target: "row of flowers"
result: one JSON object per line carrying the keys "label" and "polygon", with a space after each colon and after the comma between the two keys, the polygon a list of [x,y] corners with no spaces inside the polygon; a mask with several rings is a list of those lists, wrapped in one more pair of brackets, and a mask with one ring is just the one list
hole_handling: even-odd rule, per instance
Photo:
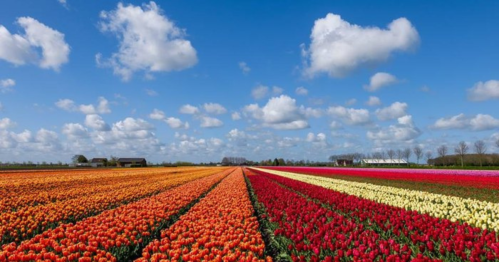
{"label": "row of flowers", "polygon": [[153,239],[158,237],[160,230],[170,225],[177,219],[180,213],[184,212],[209,190],[230,173],[232,169],[206,177],[201,178],[169,190],[163,193],[114,209],[105,211],[99,215],[87,218],[74,224],[63,224],[54,229],[48,230],[20,244],[11,243],[3,246],[0,252],[0,261],[38,261],[42,260],[59,261],[129,261],[140,254],[140,249]]}
{"label": "row of flowers", "polygon": [[470,198],[483,201],[495,203],[499,203],[499,189],[471,187],[464,185],[421,182],[417,182],[408,180],[402,180],[384,179],[380,177],[375,178],[373,177],[367,177],[347,175],[338,175],[336,174],[333,176],[315,175],[348,181],[367,183],[377,185],[393,187],[426,192],[444,195],[454,196],[464,198]]}
{"label": "row of flowers", "polygon": [[5,212],[0,214],[0,244],[6,244],[12,242],[18,243],[23,240],[28,239],[50,228],[54,228],[63,223],[75,222],[87,217],[95,215],[105,210],[111,209],[164,191],[168,189],[202,177],[208,176],[216,173],[218,169],[206,169],[194,172],[182,172],[169,175],[159,173],[153,176],[136,177],[135,183],[126,183],[122,187],[118,181],[117,184],[112,190],[105,191],[99,190],[100,184],[86,187],[82,184],[83,190],[91,192],[95,189],[102,192],[93,194],[84,194],[78,197],[68,199],[34,206],[26,206],[18,209],[12,212]]}
{"label": "row of flowers", "polygon": [[33,172],[11,173],[0,173],[0,193],[2,197],[0,200],[0,213],[11,211],[15,211],[23,207],[28,206],[42,205],[53,202],[76,198],[87,195],[103,192],[108,192],[120,188],[132,186],[143,180],[149,180],[152,182],[167,175],[173,174],[178,172],[197,171],[191,168],[185,170],[178,168],[163,170],[137,170],[133,169],[123,170],[94,170],[90,171],[74,170],[61,171],[57,172]]}
{"label": "row of flowers", "polygon": [[408,244],[412,250],[418,250],[430,257],[439,257],[445,260],[464,260],[478,261],[499,259],[499,240],[497,232],[471,226],[465,223],[453,222],[447,219],[441,219],[414,211],[410,211],[400,207],[377,203],[373,201],[331,190],[326,188],[331,182],[314,185],[308,183],[316,181],[303,178],[309,176],[281,173],[274,175],[268,174],[278,172],[266,170],[255,170],[260,174],[304,195],[319,201],[327,206],[330,210],[355,220],[366,227],[371,229],[385,239],[394,240],[402,244]]}
{"label": "row of flowers", "polygon": [[466,199],[458,197],[405,189],[370,184],[323,177],[306,175],[288,172],[272,170],[264,170],[267,172],[312,184],[328,188],[336,191],[374,201],[392,206],[403,208],[407,210],[413,210],[439,218],[449,219],[453,222],[457,221],[464,222],[483,229],[487,229],[499,231],[499,203],[493,203],[471,199]]}
{"label": "row of flowers", "polygon": [[344,175],[366,177],[394,180],[402,180],[420,182],[434,183],[450,185],[462,185],[479,188],[488,188],[499,189],[499,171],[485,170],[437,170],[415,169],[388,169],[378,168],[374,169],[364,168],[334,168],[312,167],[269,167],[269,169],[285,171],[327,176]]}
{"label": "row of flowers", "polygon": [[325,207],[320,203],[311,200],[297,193],[282,186],[265,176],[261,175],[252,175],[253,171],[247,171],[248,177],[259,202],[265,206],[270,221],[275,224],[274,233],[280,241],[280,245],[286,247],[293,261],[391,261],[409,261],[415,258],[422,259],[419,261],[431,261],[431,259],[423,254],[418,254],[407,244],[403,245],[392,239],[383,239],[381,235],[353,219],[341,215]]}
{"label": "row of flowers", "polygon": [[[195,205],[173,225],[161,232],[161,239],[153,241],[143,249],[142,257],[136,260],[140,262],[149,261],[199,261],[203,260],[218,261],[265,261],[264,253],[265,245],[260,232],[257,218],[253,215],[254,211],[248,193],[242,171],[239,167],[235,172],[225,179],[203,199]],[[267,257],[266,261],[272,261],[271,257]]]}

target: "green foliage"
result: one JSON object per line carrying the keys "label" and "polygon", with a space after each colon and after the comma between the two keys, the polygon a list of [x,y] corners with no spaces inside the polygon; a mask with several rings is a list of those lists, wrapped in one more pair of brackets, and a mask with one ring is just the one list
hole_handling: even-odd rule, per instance
{"label": "green foliage", "polygon": [[72,158],[72,162],[75,163],[88,163],[88,159],[83,155],[74,155]]}

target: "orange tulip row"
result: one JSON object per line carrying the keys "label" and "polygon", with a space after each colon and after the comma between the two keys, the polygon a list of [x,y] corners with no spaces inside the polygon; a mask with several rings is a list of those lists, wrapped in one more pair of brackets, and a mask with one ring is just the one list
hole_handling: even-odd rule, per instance
{"label": "orange tulip row", "polygon": [[194,172],[183,172],[167,175],[159,173],[150,176],[144,175],[143,179],[137,176],[134,183],[130,183],[123,185],[116,181],[117,185],[113,190],[104,191],[99,189],[102,185],[85,186],[77,191],[100,192],[93,194],[85,194],[72,198],[61,201],[52,202],[42,205],[23,207],[14,212],[7,212],[0,214],[0,244],[6,244],[13,241],[18,243],[50,228],[54,228],[62,223],[76,222],[86,217],[95,215],[105,210],[115,208],[124,204],[157,194],[184,183],[219,172],[220,169],[205,169]]}
{"label": "orange tulip row", "polygon": [[229,169],[210,176],[195,180],[157,195],[114,209],[106,211],[97,216],[90,217],[74,224],[64,224],[54,229],[49,230],[17,245],[13,243],[3,246],[0,252],[0,261],[82,261],[128,261],[134,256],[134,252],[159,235],[160,230],[172,223],[175,216],[204,193],[234,170]]}
{"label": "orange tulip row", "polygon": [[[265,261],[264,253],[265,245],[259,230],[259,225],[250,200],[242,170],[240,168],[224,180],[204,198],[169,228],[161,231],[161,240],[155,240],[143,249],[142,258],[135,260],[136,262],[155,261],[199,261],[203,260],[216,261]],[[267,256],[268,261],[273,260]]]}
{"label": "orange tulip row", "polygon": [[[138,172],[135,170],[99,170],[87,171],[73,170],[59,171],[59,173],[47,172],[30,172],[10,173],[0,172],[0,194],[2,197],[0,200],[0,213],[8,211],[14,211],[22,207],[27,206],[38,205],[77,197],[83,194],[94,194],[99,192],[112,190],[116,186],[121,186],[128,182],[132,184],[139,180],[156,175],[163,175],[175,173],[184,170],[179,168],[173,168],[171,169],[152,170]],[[94,188],[97,183],[101,188],[89,191],[89,187]]]}

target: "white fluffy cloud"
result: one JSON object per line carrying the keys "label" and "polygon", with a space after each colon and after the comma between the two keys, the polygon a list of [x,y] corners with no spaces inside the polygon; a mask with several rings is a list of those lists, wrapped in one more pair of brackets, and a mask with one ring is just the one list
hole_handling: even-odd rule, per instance
{"label": "white fluffy cloud", "polygon": [[338,118],[342,120],[346,123],[350,125],[362,125],[369,124],[371,121],[369,111],[365,109],[361,109],[347,108],[340,106],[334,106],[328,108],[328,114],[334,117]]}
{"label": "white fluffy cloud", "polygon": [[298,87],[297,89],[296,87],[295,93],[298,95],[308,95],[308,90],[306,88],[302,87]]}
{"label": "white fluffy cloud", "polygon": [[234,143],[235,143],[236,146],[240,147],[244,147],[248,146],[248,140],[253,138],[253,137],[247,134],[244,131],[236,129],[232,129],[232,130],[228,132],[226,136],[228,140]]}
{"label": "white fluffy cloud", "polygon": [[15,85],[16,84],[15,80],[11,79],[3,79],[5,80],[0,80],[0,85],[3,87],[10,87]]}
{"label": "white fluffy cloud", "polygon": [[165,119],[164,118],[164,122],[170,127],[174,129],[188,129],[189,127],[189,123],[187,122],[183,122],[179,119],[174,117],[169,117]]}
{"label": "white fluffy cloud", "polygon": [[340,123],[336,121],[332,121],[330,124],[330,128],[334,130],[337,130],[342,128],[342,125]]}
{"label": "white fluffy cloud", "polygon": [[12,87],[15,86],[16,83],[15,80],[8,78],[10,79],[6,79],[0,80],[0,93],[7,93],[11,91],[12,91]]}
{"label": "white fluffy cloud", "polygon": [[8,129],[16,126],[16,123],[14,122],[9,118],[2,118],[4,119],[0,119],[0,129]]}
{"label": "white fluffy cloud", "polygon": [[464,114],[461,114],[447,118],[441,118],[436,121],[433,126],[433,128],[438,129],[464,129],[468,124],[468,119]]}
{"label": "white fluffy cloud", "polygon": [[234,120],[240,120],[241,118],[241,116],[239,112],[233,112],[231,115],[231,119]]}
{"label": "white fluffy cloud", "polygon": [[374,96],[370,96],[367,102],[366,101],[366,105],[371,106],[377,106],[381,105],[381,101],[378,97]]}
{"label": "white fluffy cloud", "polygon": [[316,136],[314,133],[310,132],[307,134],[306,141],[309,142],[319,142],[326,141],[326,135],[323,133],[318,133]]}
{"label": "white fluffy cloud", "polygon": [[87,115],[96,114],[107,114],[111,113],[111,111],[109,107],[109,101],[103,97],[99,97],[98,99],[98,103],[97,105],[89,104],[85,105],[87,104],[76,105],[74,101],[70,99],[61,99],[54,104],[59,108],[69,112],[79,112]]}
{"label": "white fluffy cloud", "polygon": [[405,18],[400,18],[393,21],[389,24],[387,29],[383,29],[370,26],[364,27],[350,23],[344,20],[338,15],[330,13],[325,17],[316,20],[310,37],[311,41],[309,49],[307,51],[302,44],[302,53],[308,65],[305,69],[304,73],[310,77],[312,77],[319,73],[327,73],[332,77],[343,77],[355,69],[360,66],[380,63],[387,60],[394,51],[406,51],[415,48],[419,42],[419,36],[417,31],[410,21]]}
{"label": "white fluffy cloud", "polygon": [[60,100],[55,103],[55,104],[57,107],[66,111],[73,111],[77,108],[73,100],[67,99],[60,99]]}
{"label": "white fluffy cloud", "polygon": [[316,118],[320,118],[323,114],[323,110],[321,109],[313,108],[309,107],[305,108],[304,106],[300,106],[299,111],[308,118],[312,117]]}
{"label": "white fluffy cloud", "polygon": [[398,81],[396,77],[388,73],[383,72],[379,72],[375,74],[370,78],[370,84],[368,85],[364,85],[364,89],[365,89],[370,92],[373,92],[378,90],[385,86],[391,85],[397,83]]}
{"label": "white fluffy cloud", "polygon": [[493,99],[499,99],[499,81],[497,80],[490,80],[486,82],[479,82],[475,84],[472,88],[468,89],[468,99],[472,101],[481,101]]}
{"label": "white fluffy cloud", "polygon": [[147,95],[152,97],[157,96],[158,96],[158,94],[155,90],[149,89],[145,89],[145,91]]}
{"label": "white fluffy cloud", "polygon": [[149,4],[143,4],[142,6],[126,5],[119,3],[116,9],[108,12],[102,11],[100,15],[101,21],[100,26],[101,32],[109,32],[115,34],[120,41],[118,52],[112,54],[111,58],[103,61],[99,53],[96,57],[97,63],[104,66],[108,66],[113,68],[115,74],[121,76],[124,81],[129,80],[136,71],[144,71],[148,74],[154,72],[181,70],[191,67],[197,63],[197,54],[190,41],[185,39],[186,34],[184,29],[179,28],[167,17],[163,13],[156,3],[151,1]]}
{"label": "white fluffy cloud", "polygon": [[418,128],[414,126],[414,124],[412,120],[412,116],[406,115],[398,118],[398,124],[394,125],[390,125],[389,127],[380,129],[376,131],[368,131],[367,136],[368,138],[377,142],[381,142],[394,143],[404,141],[410,141],[420,136],[422,132]]}
{"label": "white fluffy cloud", "polygon": [[36,150],[40,152],[53,152],[61,149],[61,145],[59,140],[58,135],[56,132],[48,130],[41,128],[36,134],[35,138],[36,144],[34,145]]}
{"label": "white fluffy cloud", "polygon": [[21,26],[25,31],[25,35],[11,34],[4,26],[0,25],[0,58],[9,62],[15,65],[23,65],[28,63],[32,63],[44,69],[51,69],[58,71],[61,65],[69,61],[70,46],[64,41],[64,35],[58,31],[51,28],[30,17],[21,17],[17,19],[17,24]]}
{"label": "white fluffy cloud", "polygon": [[102,119],[102,117],[96,114],[88,114],[90,115],[86,115],[85,122],[85,124],[86,126],[98,131],[108,131],[110,130],[110,126]]}
{"label": "white fluffy cloud", "polygon": [[212,128],[219,127],[223,126],[223,122],[217,118],[205,116],[203,116],[200,118],[201,122],[200,126],[204,128]]}
{"label": "white fluffy cloud", "polygon": [[189,104],[185,104],[187,105],[183,105],[180,109],[179,112],[183,114],[197,114],[199,113],[199,109],[196,107]]}
{"label": "white fluffy cloud", "polygon": [[460,130],[466,129],[474,131],[492,130],[493,129],[499,128],[499,120],[489,115],[485,114],[478,114],[472,117],[469,117],[463,114],[458,115],[446,118],[441,118],[436,121],[432,126],[432,128],[441,130],[448,129],[462,129]]}
{"label": "white fluffy cloud", "polygon": [[396,102],[391,105],[387,107],[379,109],[376,110],[375,113],[379,120],[385,121],[388,120],[396,119],[403,116],[407,114],[406,111],[408,107],[407,103]]}
{"label": "white fluffy cloud", "polygon": [[243,73],[243,74],[247,75],[245,74],[250,74],[248,73],[252,70],[251,69],[247,64],[247,63],[242,61],[238,63],[239,67]]}
{"label": "white fluffy cloud", "polygon": [[212,114],[223,114],[227,113],[227,109],[225,108],[221,105],[217,103],[205,103],[203,106],[204,109],[207,113]]}
{"label": "white fluffy cloud", "polygon": [[87,129],[85,127],[78,123],[69,123],[64,125],[62,129],[62,133],[67,136],[69,140],[75,140],[85,138],[89,138],[89,133]]}
{"label": "white fluffy cloud", "polygon": [[268,91],[268,87],[266,86],[260,85],[254,88],[253,89],[251,94],[254,99],[261,99],[267,96]]}
{"label": "white fluffy cloud", "polygon": [[345,105],[350,106],[355,105],[353,104],[357,103],[357,99],[353,98],[348,100],[345,102]]}
{"label": "white fluffy cloud", "polygon": [[103,97],[99,97],[98,100],[99,102],[97,106],[95,106],[91,104],[87,105],[80,105],[79,108],[80,112],[84,113],[85,114],[106,114],[111,113],[111,110],[109,108],[109,102]]}
{"label": "white fluffy cloud", "polygon": [[143,119],[129,117],[113,124],[110,130],[106,131],[95,131],[91,133],[91,138],[96,146],[102,146],[104,150],[113,154],[129,156],[139,155],[147,157],[148,155],[164,153],[166,149],[162,143],[157,138],[153,132],[154,126]]}
{"label": "white fluffy cloud", "polygon": [[315,133],[309,132],[305,140],[306,141],[312,144],[312,145],[316,150],[319,149],[324,149],[328,147],[329,145],[327,141],[327,136],[323,133],[318,133],[317,135],[313,134]]}
{"label": "white fluffy cloud", "polygon": [[173,117],[167,117],[163,111],[156,109],[154,109],[152,113],[148,116],[152,119],[162,121],[166,123],[170,128],[177,129],[188,129],[189,127],[189,123],[185,122],[185,123],[180,120],[180,119]]}
{"label": "white fluffy cloud", "polygon": [[296,100],[284,95],[271,98],[264,107],[260,107],[256,104],[250,104],[244,108],[244,112],[254,118],[262,122],[263,126],[270,127],[276,129],[301,129],[309,127],[305,114],[296,104]]}
{"label": "white fluffy cloud", "polygon": [[269,86],[259,85],[252,89],[252,93],[251,94],[253,98],[258,100],[267,97],[271,92],[272,94],[273,95],[279,95],[283,93],[283,89],[279,87],[275,86],[270,90]]}
{"label": "white fluffy cloud", "polygon": [[127,117],[125,119],[114,124],[114,127],[120,130],[127,131],[135,131],[150,130],[155,129],[153,125],[144,120],[139,118],[135,118]]}

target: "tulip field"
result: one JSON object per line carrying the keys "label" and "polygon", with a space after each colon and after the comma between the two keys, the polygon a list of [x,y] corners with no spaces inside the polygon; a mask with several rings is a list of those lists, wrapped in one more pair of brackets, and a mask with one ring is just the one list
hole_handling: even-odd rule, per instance
{"label": "tulip field", "polygon": [[19,171],[0,171],[0,261],[283,261],[499,261],[499,173],[495,171],[473,171],[342,168],[276,167],[181,167],[175,168],[155,168]]}

